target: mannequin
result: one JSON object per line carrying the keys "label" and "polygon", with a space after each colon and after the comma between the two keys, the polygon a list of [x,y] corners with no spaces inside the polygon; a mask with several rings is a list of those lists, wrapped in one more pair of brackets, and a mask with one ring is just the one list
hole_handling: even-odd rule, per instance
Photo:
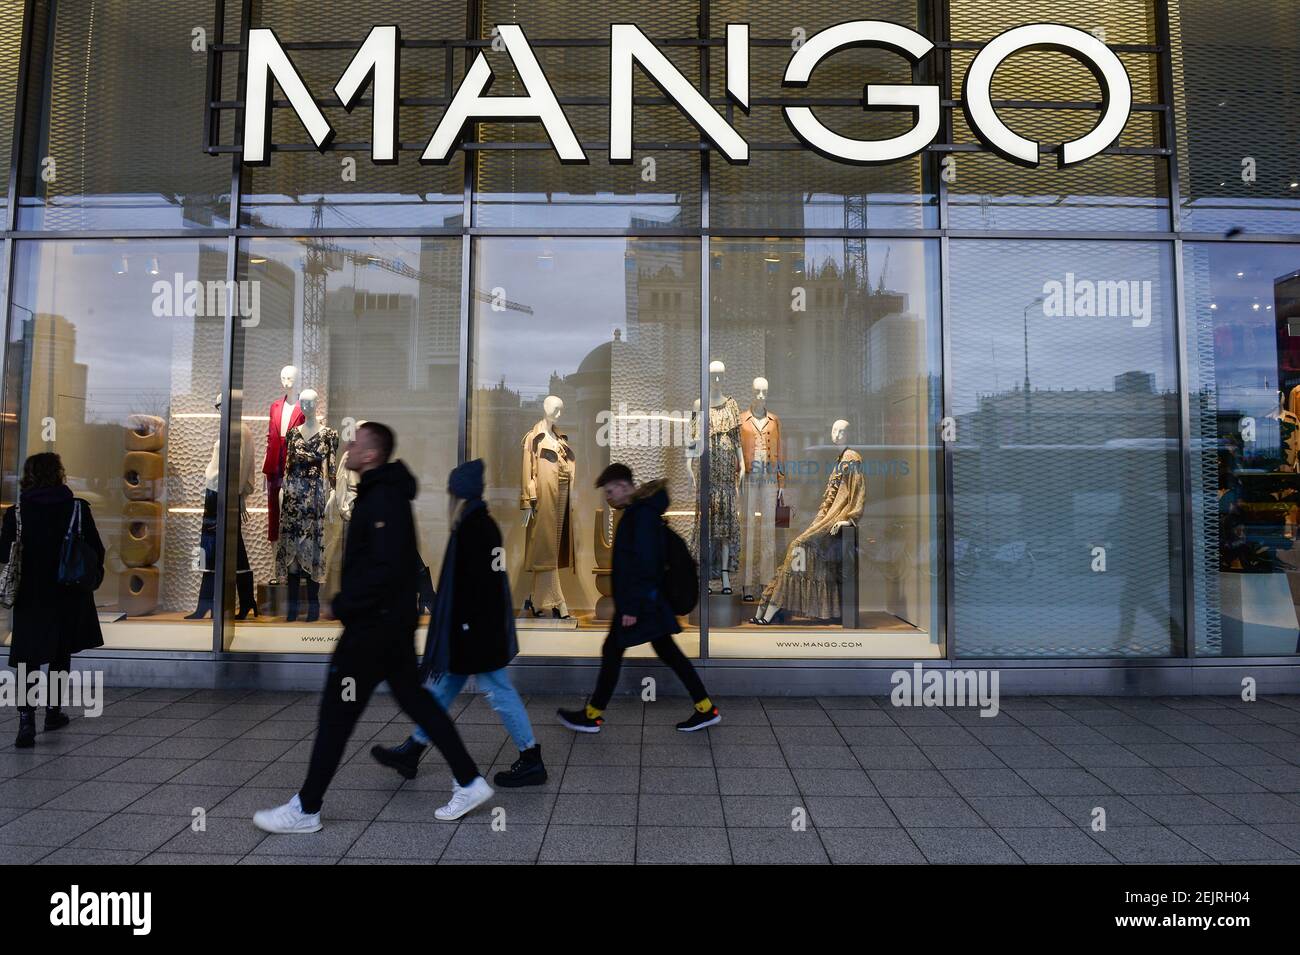
{"label": "mannequin", "polygon": [[[740,526],[739,509],[741,484],[744,476],[744,465],[740,437],[740,409],[735,399],[723,393],[724,363],[716,360],[710,363],[709,422],[709,498],[708,503],[710,539],[708,566],[711,580],[717,573],[723,595],[733,594],[730,575],[738,570],[740,549]],[[699,555],[698,522],[693,533],[693,552]],[[691,439],[695,442],[699,437],[699,416],[693,423]],[[688,469],[693,480],[698,484],[692,459],[688,459]],[[710,584],[709,593],[715,593]]]}
{"label": "mannequin", "polygon": [[785,609],[800,615],[829,620],[840,615],[840,582],[841,546],[839,535],[843,528],[852,524],[861,516],[865,506],[865,482],[861,456],[847,445],[848,422],[839,418],[831,426],[831,443],[841,449],[836,463],[833,467],[817,514],[810,526],[793,540],[781,565],[763,593],[765,607],[750,622],[767,626]]}
{"label": "mannequin", "polygon": [[[205,557],[197,607],[186,619],[202,619],[212,611],[215,583],[216,538],[220,471],[220,438],[214,442],[210,460],[205,471],[205,488],[204,509],[201,527],[200,547]],[[240,521],[237,531],[237,552],[236,587],[238,605],[235,620],[244,620],[250,612],[258,617],[254,591],[254,581],[242,532],[242,521],[247,518],[247,497],[253,492],[252,459],[252,435],[248,425],[241,421],[239,441],[239,481],[238,486]],[[218,395],[213,407],[219,411],[223,399]]]}
{"label": "mannequin", "polygon": [[299,608],[299,590],[302,580],[306,581],[308,608],[305,620],[311,622],[319,619],[319,586],[325,578],[324,521],[334,492],[329,488],[335,474],[339,440],[338,432],[320,424],[317,411],[318,396],[313,389],[305,389],[298,398],[304,423],[289,430],[286,445],[286,460],[280,530],[276,551],[276,571],[287,581],[288,593],[287,621],[296,621]]}
{"label": "mannequin", "polygon": [[269,416],[267,446],[262,472],[265,476],[268,499],[268,513],[267,540],[276,541],[279,535],[281,494],[286,464],[287,437],[290,430],[304,423],[305,418],[294,392],[299,370],[294,366],[288,365],[281,369],[280,375],[283,394],[272,403]]}
{"label": "mannequin", "polygon": [[745,566],[742,592],[745,602],[753,602],[767,580],[772,578],[775,567],[775,513],[777,500],[784,487],[784,464],[781,448],[781,420],[766,407],[769,385],[766,378],[757,377],[752,382],[753,395],[749,408],[741,414],[740,432],[744,470],[744,492],[742,496]]}
{"label": "mannequin", "polygon": [[566,435],[555,427],[563,412],[564,402],[558,396],[548,395],[543,402],[544,417],[524,436],[520,506],[527,535],[524,569],[533,573],[533,589],[523,608],[535,616],[541,616],[548,608],[555,619],[571,619],[560,584],[560,569],[574,567],[572,506],[572,491],[576,475],[576,457]]}
{"label": "mannequin", "polygon": [[[327,600],[331,600],[341,586],[342,556],[360,479],[359,473],[349,468],[347,451],[342,451],[340,455],[334,478],[333,490],[326,513],[327,525],[325,539],[326,578],[322,596]],[[357,420],[356,429],[365,424],[364,420]]]}

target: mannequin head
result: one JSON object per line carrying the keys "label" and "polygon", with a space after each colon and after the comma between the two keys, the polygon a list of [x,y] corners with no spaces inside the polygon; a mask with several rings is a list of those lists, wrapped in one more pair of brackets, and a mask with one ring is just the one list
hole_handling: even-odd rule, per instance
{"label": "mannequin head", "polygon": [[309,388],[303,390],[299,398],[299,405],[307,422],[315,423],[315,414],[317,407],[318,396],[314,390]]}
{"label": "mannequin head", "polygon": [[709,372],[712,383],[716,385],[721,384],[722,378],[726,371],[724,362],[718,360],[710,361]]}
{"label": "mannequin head", "polygon": [[767,379],[761,376],[755,378],[752,383],[753,393],[753,407],[756,409],[765,409],[769,386]]}
{"label": "mannequin head", "polygon": [[564,407],[564,403],[562,399],[554,395],[548,395],[544,400],[543,405],[544,415],[547,421],[552,424],[556,423],[562,415]]}
{"label": "mannequin head", "polygon": [[834,445],[843,447],[847,440],[847,433],[849,426],[849,422],[843,419],[838,419],[831,425],[831,440]]}
{"label": "mannequin head", "polygon": [[280,378],[282,386],[286,394],[290,392],[296,383],[298,375],[298,370],[296,366],[290,365],[286,365],[281,369]]}

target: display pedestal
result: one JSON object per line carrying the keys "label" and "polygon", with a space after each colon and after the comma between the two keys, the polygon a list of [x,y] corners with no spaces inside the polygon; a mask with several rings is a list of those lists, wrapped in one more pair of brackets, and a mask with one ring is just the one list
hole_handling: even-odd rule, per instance
{"label": "display pedestal", "polygon": [[839,535],[841,542],[841,588],[842,626],[847,629],[857,629],[859,625],[857,528],[855,524],[840,529]]}
{"label": "display pedestal", "polygon": [[751,606],[743,604],[740,594],[725,595],[719,594],[707,595],[708,604],[709,624],[710,628],[732,628],[738,626],[742,619],[742,607]]}
{"label": "display pedestal", "polygon": [[1296,652],[1300,626],[1287,573],[1257,573],[1219,572],[1218,580],[1221,615],[1222,651],[1224,656],[1262,656],[1289,655]]}
{"label": "display pedestal", "polygon": [[259,614],[265,606],[269,617],[284,617],[287,613],[287,582],[279,581],[270,581],[265,586],[265,603],[259,602]]}
{"label": "display pedestal", "polygon": [[517,617],[516,628],[534,630],[576,630],[578,626],[578,619],[572,616],[568,619],[558,619],[550,616],[549,612],[541,617],[535,617],[528,611]]}

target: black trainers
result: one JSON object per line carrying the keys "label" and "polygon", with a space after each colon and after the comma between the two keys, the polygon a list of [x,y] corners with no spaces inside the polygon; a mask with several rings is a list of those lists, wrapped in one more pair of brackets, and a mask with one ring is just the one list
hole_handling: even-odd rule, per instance
{"label": "black trainers", "polygon": [[394,769],[406,780],[414,779],[418,771],[418,764],[426,746],[409,737],[397,747],[388,748],[377,745],[371,748],[371,755],[380,764]]}
{"label": "black trainers", "polygon": [[575,732],[588,733],[599,733],[604,719],[600,717],[592,718],[588,717],[585,709],[571,710],[557,709],[557,715],[562,723]]}
{"label": "black trainers", "polygon": [[540,744],[535,744],[529,750],[520,751],[519,757],[511,766],[509,771],[498,772],[494,777],[494,784],[499,787],[512,788],[544,784],[548,778],[546,770],[542,761]]}
{"label": "black trainers", "polygon": [[57,730],[67,726],[71,721],[67,714],[62,711],[60,707],[47,707],[44,720],[44,730],[47,732]]}
{"label": "black trainers", "polygon": [[14,746],[19,749],[33,747],[35,743],[36,731],[34,710],[22,709],[19,713],[19,724]]}
{"label": "black trainers", "polygon": [[720,723],[721,717],[718,709],[715,705],[709,711],[702,713],[697,710],[693,711],[690,717],[686,720],[676,724],[677,731],[692,732]]}

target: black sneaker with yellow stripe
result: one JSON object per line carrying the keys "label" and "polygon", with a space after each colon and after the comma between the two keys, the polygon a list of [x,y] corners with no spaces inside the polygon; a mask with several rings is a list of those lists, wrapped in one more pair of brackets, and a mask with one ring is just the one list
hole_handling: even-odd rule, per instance
{"label": "black sneaker with yellow stripe", "polygon": [[573,731],[583,733],[599,733],[604,720],[602,716],[589,716],[585,708],[573,710],[557,709],[557,715],[562,723]]}
{"label": "black sneaker with yellow stripe", "polygon": [[684,732],[692,732],[720,723],[721,717],[717,706],[711,706],[706,710],[702,712],[698,709],[694,710],[688,719],[676,724],[676,730]]}

